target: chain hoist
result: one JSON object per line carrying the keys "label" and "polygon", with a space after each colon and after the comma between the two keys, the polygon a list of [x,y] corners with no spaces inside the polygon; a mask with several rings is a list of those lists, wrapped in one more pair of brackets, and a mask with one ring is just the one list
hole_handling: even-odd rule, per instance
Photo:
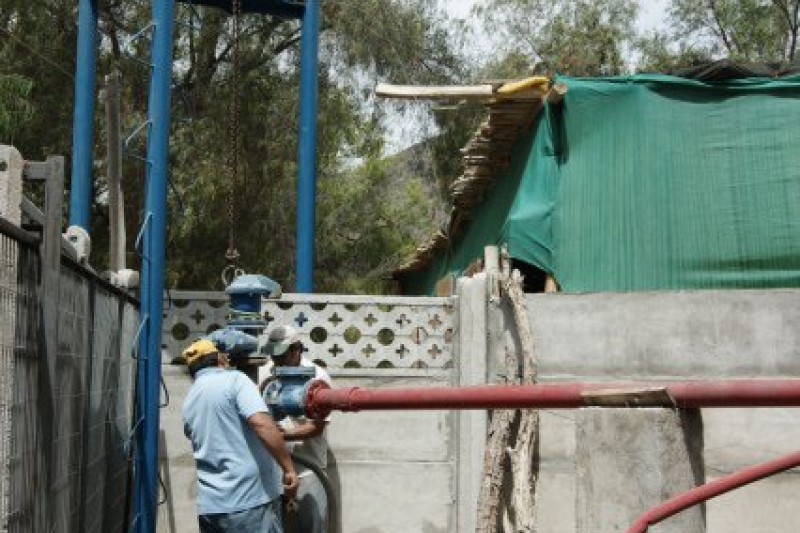
{"label": "chain hoist", "polygon": [[240,256],[235,244],[235,194],[239,179],[240,126],[239,121],[240,107],[239,96],[240,46],[241,20],[241,0],[232,0],[233,30],[233,43],[232,50],[233,60],[231,80],[231,96],[228,129],[229,145],[228,162],[229,174],[227,195],[228,241],[228,246],[225,256],[228,265],[223,269],[221,277],[223,285],[227,287],[235,277],[244,272],[235,265]]}
{"label": "chain hoist", "polygon": [[228,187],[228,247],[225,257],[229,264],[226,271],[234,267],[236,262],[240,255],[235,245],[235,230],[234,209],[235,191],[239,181],[239,164],[240,140],[239,113],[240,115],[239,88],[240,53],[241,0],[232,0],[233,20],[233,44],[232,51],[233,57],[231,110],[229,120],[230,164],[229,162],[230,176]]}

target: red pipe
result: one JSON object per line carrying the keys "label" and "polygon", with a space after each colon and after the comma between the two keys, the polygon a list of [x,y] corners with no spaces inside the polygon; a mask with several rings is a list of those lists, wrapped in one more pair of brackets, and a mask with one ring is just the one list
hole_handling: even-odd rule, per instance
{"label": "red pipe", "polygon": [[657,523],[687,508],[745,485],[800,465],[800,452],[796,452],[787,456],[758,465],[724,477],[704,485],[695,488],[664,502],[648,511],[637,519],[626,533],[645,533],[649,526]]}
{"label": "red pipe", "polygon": [[328,389],[322,385],[311,387],[306,398],[306,410],[309,417],[327,416],[332,410],[347,411],[377,410],[488,409],[512,408],[570,409],[591,406],[630,407],[662,406],[677,407],[800,407],[800,379],[751,379],[742,380],[630,383],[566,383],[523,386],[442,387],[372,390],[357,388]]}

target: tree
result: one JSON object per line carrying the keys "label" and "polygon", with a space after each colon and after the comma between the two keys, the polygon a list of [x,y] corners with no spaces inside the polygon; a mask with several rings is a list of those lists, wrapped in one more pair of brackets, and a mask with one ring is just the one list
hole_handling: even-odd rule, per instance
{"label": "tree", "polygon": [[670,15],[676,37],[684,41],[689,41],[696,47],[713,56],[723,55],[733,59],[753,61],[793,61],[796,55],[800,25],[800,0],[715,0],[704,2],[693,0],[673,0],[670,7]]}
{"label": "tree", "polygon": [[672,0],[669,10],[670,28],[642,40],[639,44],[643,57],[643,67],[648,70],[668,70],[714,59],[727,58],[740,61],[790,63],[797,59],[798,37],[800,30],[800,0],[714,0],[710,1],[688,0]]}
{"label": "tree", "polygon": [[[224,266],[229,228],[233,228],[242,268],[272,276],[289,289],[293,286],[300,22],[246,14],[241,19],[239,79],[234,84],[232,19],[224,11],[200,7],[202,21],[184,4],[177,4],[175,32],[168,239],[168,287],[220,289],[219,274]],[[383,112],[370,93],[377,79],[415,83],[448,83],[460,76],[459,56],[454,52],[445,14],[425,0],[349,0],[323,3],[318,158],[318,277],[320,288],[331,291],[389,287],[384,283],[392,258],[412,245],[411,240],[431,230],[431,203],[435,201],[418,175],[400,184],[382,164]],[[31,82],[28,100],[37,113],[25,116],[15,142],[28,159],[71,152],[77,8],[73,0],[0,1],[0,59],[9,72]],[[146,121],[148,70],[130,56],[148,60],[149,39],[130,40],[150,20],[150,2],[144,0],[100,2],[98,82],[113,69],[121,70],[124,135]],[[146,167],[140,159],[147,147],[142,135],[128,145],[123,176],[128,234],[135,234],[141,222]],[[102,159],[105,133],[101,102],[97,105],[95,158]],[[92,235],[103,236],[105,206],[96,202]],[[231,138],[240,139],[239,173],[230,172]],[[240,95],[241,111],[237,120],[231,119],[230,106],[234,92]],[[96,191],[103,189],[102,164],[96,167]],[[233,224],[229,224],[228,205],[233,194]],[[131,249],[129,265],[139,261]],[[392,217],[402,218],[400,232]],[[7,91],[1,96],[7,101],[13,94]]]}
{"label": "tree", "polygon": [[484,0],[476,6],[476,13],[483,19],[487,34],[497,35],[497,47],[512,59],[505,61],[501,56],[498,66],[518,65],[520,56],[528,58],[527,72],[520,72],[516,75],[545,74],[567,74],[577,76],[610,75],[623,73],[626,69],[624,54],[625,47],[633,42],[634,28],[638,6],[636,0],[565,0],[557,1],[535,0]]}
{"label": "tree", "polygon": [[13,75],[0,75],[0,141],[9,144],[13,144],[21,133],[24,125],[30,120],[33,114],[33,110],[30,100],[30,94],[33,85],[31,81],[21,76]]}
{"label": "tree", "polygon": [[[74,3],[63,0],[43,0],[39,2],[29,2],[5,0],[0,3],[0,56],[6,81],[0,89],[3,101],[16,100],[16,106],[13,142],[28,160],[44,159],[48,154],[66,154],[71,144],[72,114],[72,98],[74,81],[76,25],[62,23],[76,18]],[[12,138],[6,137],[1,141],[9,142]]]}

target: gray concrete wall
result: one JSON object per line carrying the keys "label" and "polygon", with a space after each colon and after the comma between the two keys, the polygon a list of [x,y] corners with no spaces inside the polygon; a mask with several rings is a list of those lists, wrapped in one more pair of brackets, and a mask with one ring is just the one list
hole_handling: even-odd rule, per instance
{"label": "gray concrete wall", "polygon": [[[800,316],[800,291],[792,290],[740,291],[568,295],[562,294],[527,295],[541,381],[588,381],[793,377],[800,375],[800,344],[796,325]],[[796,409],[704,409],[702,437],[706,481],[796,450],[800,437],[800,412]],[[581,500],[576,445],[577,418],[585,415],[574,411],[543,411],[538,522],[540,533],[576,531],[575,505]],[[800,523],[800,476],[793,470],[712,501],[706,507],[706,531],[713,533],[736,531],[778,532],[787,530],[787,524]],[[624,531],[627,525],[597,524],[595,531]],[[496,357],[489,361],[490,368],[500,367]],[[620,492],[636,493],[630,487],[620,486]],[[670,493],[670,487],[664,487],[664,498]]]}
{"label": "gray concrete wall", "polygon": [[[329,427],[328,438],[334,460],[328,472],[338,486],[341,499],[341,532],[384,533],[406,532],[446,533],[455,531],[455,517],[456,463],[454,457],[454,413],[439,411],[342,413],[334,414]],[[410,374],[378,377],[346,375],[341,372],[333,376],[337,386],[351,386],[393,388],[397,387],[446,386],[451,383],[449,373]]]}
{"label": "gray concrete wall", "polygon": [[[576,411],[576,453],[577,477],[576,520],[578,533],[591,533],[603,531],[625,531],[638,518],[642,511],[689,490],[704,482],[702,459],[702,436],[699,412],[692,410],[681,411],[659,408],[631,409],[591,408]],[[704,532],[704,515],[702,507],[694,507],[657,526],[661,533]]]}
{"label": "gray concrete wall", "polygon": [[[474,530],[478,485],[481,474],[486,418],[485,412],[402,412],[335,413],[327,431],[331,454],[328,471],[340,501],[339,522],[333,530],[342,533],[393,533],[410,532],[443,533]],[[442,386],[460,384],[481,384],[486,382],[486,286],[483,276],[459,282],[456,312],[453,317],[453,360],[440,356],[447,364],[437,368],[355,368],[327,367],[337,387],[357,386],[375,388]],[[191,383],[185,367],[166,364],[162,367],[171,402],[161,413],[161,472],[168,488],[167,502],[159,508],[158,531],[162,533],[196,533],[196,480],[191,448],[182,431],[181,405]],[[429,331],[426,343],[435,342],[439,333],[427,317],[446,309],[438,299],[407,299],[413,305],[393,310],[405,327],[395,337],[395,344],[407,336],[409,319],[421,321]],[[190,322],[193,337],[206,331],[207,324],[219,320],[225,309],[204,303],[220,296],[205,294],[195,302],[190,293],[173,293],[173,299],[192,301],[180,311],[191,315],[200,308],[199,319]],[[167,320],[165,336],[169,334],[176,317]],[[176,351],[181,342],[166,343]],[[314,310],[302,307],[306,317]],[[167,353],[162,360],[171,361],[172,357]],[[322,302],[326,295],[313,295]],[[323,312],[330,312],[333,306],[327,305]],[[394,346],[382,347],[394,353]],[[364,303],[364,297],[354,301]],[[330,363],[342,363],[329,358]]]}
{"label": "gray concrete wall", "polygon": [[183,402],[192,382],[185,366],[165,364],[161,366],[165,387],[169,392],[170,400],[168,405],[160,411],[159,468],[159,472],[167,490],[164,503],[158,506],[157,529],[159,533],[198,533],[196,498],[197,494],[197,484],[195,466],[191,444],[184,435],[181,410]]}
{"label": "gray concrete wall", "polygon": [[[335,413],[327,431],[331,451],[328,473],[340,499],[340,522],[335,530],[344,533],[390,533],[407,532],[446,533],[455,531],[456,503],[455,414],[441,411],[409,412],[390,413],[373,412],[357,413]],[[198,531],[196,515],[196,479],[191,447],[182,432],[181,405],[191,382],[184,366],[164,365],[163,370],[165,382],[170,394],[170,404],[161,414],[160,472],[169,490],[166,504],[159,506],[158,529],[159,533],[194,533]],[[365,371],[331,371],[336,386],[354,386],[374,388],[397,387],[446,386],[451,384],[451,373],[446,371],[400,370]]]}
{"label": "gray concrete wall", "polygon": [[[566,295],[527,295],[542,382],[796,376],[800,370],[800,353],[795,325],[800,311],[800,290]],[[341,533],[473,532],[486,426],[485,413],[400,412],[336,414],[328,432],[333,454],[332,477],[342,496]],[[489,300],[484,276],[458,283],[453,372],[445,370],[386,369],[344,369],[331,372],[338,385],[374,387],[422,386],[495,382],[501,379],[504,350],[517,348],[510,311],[503,305]],[[541,412],[540,467],[537,495],[537,532],[542,533],[625,531],[631,511],[613,524],[579,520],[579,506],[588,502],[583,482],[592,448],[586,428],[594,423],[590,412],[557,410]],[[701,433],[703,474],[707,481],[795,450],[800,438],[800,414],[791,409],[703,409]],[[760,533],[787,531],[800,521],[800,476],[791,471],[712,501],[705,508],[706,532],[746,531]],[[172,404],[161,413],[165,455],[162,470],[170,488],[169,505],[161,507],[160,532],[197,532],[194,505],[194,467],[180,421],[180,404],[190,381],[182,367],[164,366]],[[675,492],[675,475],[687,473],[687,464],[668,458],[643,470],[655,472],[646,482],[660,481],[664,499]],[[637,495],[642,483],[624,484],[625,479],[642,481],[641,475],[627,475],[616,481],[615,501],[627,501],[626,494]],[[655,459],[666,438],[644,422],[627,431],[648,433]],[[675,531],[685,518],[675,518],[652,530]],[[644,511],[654,500],[631,497],[636,513]],[[675,472],[662,468],[671,461],[677,466]],[[610,520],[600,512],[598,522]]]}
{"label": "gray concrete wall", "polygon": [[[487,324],[487,290],[486,275],[480,274],[472,278],[462,278],[458,281],[457,290],[459,301],[458,323],[456,329],[459,333],[456,354],[457,384],[465,386],[485,384],[487,380],[487,347],[489,343]],[[487,415],[485,411],[463,411],[455,414],[458,430],[456,458],[458,463],[456,500],[458,504],[455,531],[475,531],[479,491],[482,474],[485,437],[487,430]]]}
{"label": "gray concrete wall", "polygon": [[540,363],[540,374],[546,379],[571,379],[575,377],[590,377],[602,379],[675,379],[729,377],[764,377],[797,376],[800,371],[800,292],[796,290],[740,291],[712,291],[575,295],[551,294],[529,295],[528,300]]}

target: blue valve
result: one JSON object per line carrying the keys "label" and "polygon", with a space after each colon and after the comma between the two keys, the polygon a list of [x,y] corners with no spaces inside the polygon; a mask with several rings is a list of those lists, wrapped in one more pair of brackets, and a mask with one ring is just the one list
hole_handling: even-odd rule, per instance
{"label": "blue valve", "polygon": [[265,296],[272,298],[280,297],[282,291],[281,287],[278,283],[263,275],[245,274],[235,278],[225,290],[230,297],[230,308],[234,314],[241,313],[260,313],[261,309],[261,299]]}
{"label": "blue valve", "polygon": [[250,356],[258,350],[258,339],[254,336],[233,328],[227,327],[222,329],[216,330],[209,334],[207,338],[216,345],[217,349],[228,354],[233,358]]}
{"label": "blue valve", "polygon": [[306,399],[309,388],[316,373],[316,369],[312,367],[277,367],[275,371],[275,378],[267,386],[264,392],[264,398],[274,420],[280,420],[288,416],[296,417],[305,415]]}

